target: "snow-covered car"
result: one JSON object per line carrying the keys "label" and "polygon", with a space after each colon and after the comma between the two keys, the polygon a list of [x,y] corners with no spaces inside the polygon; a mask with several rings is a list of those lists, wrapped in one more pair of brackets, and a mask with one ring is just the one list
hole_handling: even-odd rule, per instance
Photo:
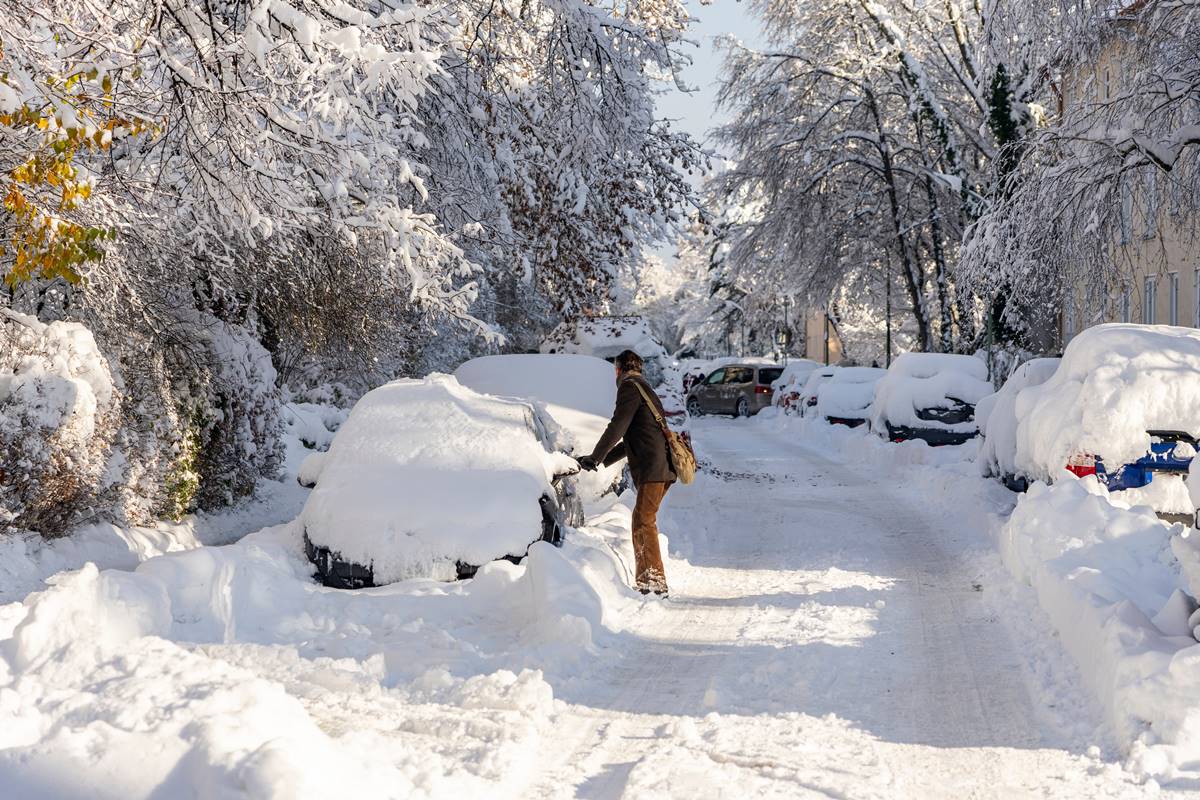
{"label": "snow-covered car", "polygon": [[821,386],[832,378],[841,367],[828,365],[817,368],[811,371],[798,393],[796,404],[802,416],[807,417],[815,417],[817,412],[818,393]]}
{"label": "snow-covered car", "polygon": [[832,424],[839,424],[853,428],[865,424],[869,418],[876,385],[887,373],[885,369],[869,367],[842,367],[817,388],[816,416]]}
{"label": "snow-covered car", "polygon": [[717,369],[692,388],[686,400],[686,407],[689,415],[696,416],[709,413],[720,414],[730,414],[736,417],[752,416],[771,404],[772,384],[783,373],[783,368],[777,365],[767,365],[735,363]]}
{"label": "snow-covered car", "polygon": [[301,514],[305,550],[323,584],[339,588],[361,588],[419,577],[446,580],[471,577],[480,566],[496,559],[520,560],[538,539],[560,545],[566,527],[580,524],[582,513],[573,477],[578,465],[560,449],[558,425],[528,402],[482,395],[463,386],[450,375],[434,375],[421,380],[405,379],[392,382],[363,395],[335,436],[327,452],[310,455],[303,468],[315,486]]}
{"label": "snow-covered car", "polygon": [[1045,383],[1056,371],[1061,360],[1057,358],[1036,358],[1021,364],[1012,374],[999,391],[980,400],[976,407],[976,421],[982,438],[977,462],[983,476],[996,478],[1015,491],[1025,491],[1029,482],[1017,474],[1015,459],[1017,424],[1017,398],[1024,389]]}
{"label": "snow-covered car", "polygon": [[[613,365],[595,356],[568,354],[514,354],[480,357],[464,363],[453,374],[460,384],[482,394],[526,399],[549,415],[562,429],[557,447],[574,455],[587,454],[602,436],[614,409],[617,389]],[[578,476],[580,494],[586,497],[596,497],[625,490],[627,481],[623,462]]]}
{"label": "snow-covered car", "polygon": [[966,355],[934,353],[906,353],[898,356],[887,371],[887,375],[877,383],[870,422],[873,431],[893,442],[920,439],[933,446],[962,444],[978,435],[974,409],[978,402],[996,391],[988,379],[987,365],[982,359]]}
{"label": "snow-covered car", "polygon": [[1194,510],[1183,479],[1195,454],[1200,419],[1200,330],[1162,325],[1106,324],[1085,329],[1067,345],[1058,369],[1042,384],[1021,389],[1015,397],[1015,434],[1003,442],[1004,450],[996,458],[1011,460],[1014,480],[1052,482],[1063,477],[1063,469],[1082,477],[1093,475],[1112,492],[1120,492],[1123,503],[1149,505],[1161,514],[1184,517]]}
{"label": "snow-covered car", "polygon": [[795,359],[789,361],[785,366],[782,374],[772,385],[773,394],[772,403],[787,413],[800,413],[801,407],[799,401],[801,392],[809,376],[821,366],[818,362],[807,359]]}
{"label": "snow-covered car", "polygon": [[539,351],[545,354],[577,354],[594,356],[610,362],[625,350],[631,350],[643,358],[645,378],[654,386],[661,382],[664,364],[668,356],[666,349],[653,333],[647,320],[643,317],[635,315],[585,317],[563,322],[540,344]]}

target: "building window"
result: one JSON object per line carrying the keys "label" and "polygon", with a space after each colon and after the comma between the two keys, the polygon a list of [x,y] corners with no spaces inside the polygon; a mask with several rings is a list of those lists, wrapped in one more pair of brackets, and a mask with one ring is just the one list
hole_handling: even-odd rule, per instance
{"label": "building window", "polygon": [[[1120,300],[1120,321],[1124,323],[1128,323],[1132,321],[1131,312],[1131,307],[1132,293],[1130,288],[1126,287],[1123,291]],[[1200,320],[1200,315],[1197,319]]]}
{"label": "building window", "polygon": [[1156,324],[1156,278],[1152,277],[1146,277],[1144,284],[1143,311],[1143,323],[1148,324]]}
{"label": "building window", "polygon": [[1179,300],[1179,277],[1178,273],[1171,273],[1168,275],[1169,283],[1169,318],[1170,324],[1174,326],[1179,324],[1178,302]]}
{"label": "building window", "polygon": [[1159,211],[1159,188],[1157,170],[1148,173],[1146,187],[1144,237],[1151,238],[1155,236],[1157,231],[1157,222]]}
{"label": "building window", "polygon": [[1120,244],[1128,244],[1132,238],[1132,222],[1133,200],[1132,192],[1128,180],[1122,180],[1120,190],[1121,197],[1120,214]]}
{"label": "building window", "polygon": [[1194,326],[1200,329],[1200,267],[1194,271],[1193,278],[1194,282],[1193,286],[1194,290]]}

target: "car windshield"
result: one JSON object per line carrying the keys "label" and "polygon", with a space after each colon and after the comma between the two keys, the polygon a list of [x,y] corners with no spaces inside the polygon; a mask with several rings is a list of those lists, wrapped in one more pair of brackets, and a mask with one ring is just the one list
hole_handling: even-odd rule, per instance
{"label": "car windshield", "polygon": [[759,378],[758,382],[761,384],[770,384],[776,381],[783,375],[783,368],[765,368],[759,370]]}
{"label": "car windshield", "polygon": [[723,382],[726,370],[720,369],[710,375],[705,382],[708,384],[718,384]]}

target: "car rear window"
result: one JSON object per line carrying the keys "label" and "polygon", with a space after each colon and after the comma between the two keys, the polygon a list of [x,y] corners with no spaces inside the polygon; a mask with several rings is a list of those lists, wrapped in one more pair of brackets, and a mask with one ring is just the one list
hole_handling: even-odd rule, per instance
{"label": "car rear window", "polygon": [[759,370],[759,384],[770,384],[777,380],[783,375],[783,368],[767,368]]}

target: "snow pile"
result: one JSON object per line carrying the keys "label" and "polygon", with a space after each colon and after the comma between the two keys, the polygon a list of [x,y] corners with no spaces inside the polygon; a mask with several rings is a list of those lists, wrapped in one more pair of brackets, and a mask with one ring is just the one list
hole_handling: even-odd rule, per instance
{"label": "snow pile", "polygon": [[1066,481],[1050,486],[1037,482],[1021,500],[998,536],[1002,558],[1015,576],[1031,585],[1067,647],[1079,664],[1090,689],[1102,700],[1119,735],[1131,744],[1131,763],[1143,773],[1170,780],[1193,768],[1200,757],[1200,646],[1191,634],[1196,603],[1179,591],[1181,580],[1173,567],[1171,532],[1148,507],[1126,509],[1109,502],[1107,493],[1094,478]]}
{"label": "snow pile", "polygon": [[1028,361],[1021,365],[1006,382],[1000,391],[981,400],[976,406],[976,421],[983,436],[977,461],[984,476],[1002,476],[1016,473],[1016,448],[1018,421],[1017,406],[1019,394],[1028,387],[1041,385],[1051,377],[1057,369],[1060,362],[1058,358],[1041,358]]}
{"label": "snow pile", "polygon": [[[593,645],[592,635],[602,616],[601,597],[555,547],[534,547],[524,568],[502,562],[486,566],[474,581],[448,585],[419,583],[366,592],[328,591],[308,580],[308,566],[295,550],[298,532],[290,526],[258,534],[233,547],[198,550],[151,560],[132,574],[94,568],[59,576],[50,589],[0,611],[0,783],[12,797],[75,796],[83,785],[89,797],[119,799],[179,796],[293,798],[355,796],[379,798],[496,796],[535,767],[549,743],[544,737],[555,702],[541,666],[565,669]],[[609,582],[618,578],[610,558]]]}
{"label": "snow pile", "polygon": [[1015,461],[1018,471],[1032,478],[1051,480],[1058,478],[1069,459],[1080,454],[1098,455],[1110,466],[1136,461],[1150,451],[1150,431],[1180,431],[1196,435],[1200,428],[1200,331],[1163,325],[1135,325],[1115,324],[1090,327],[1070,341],[1055,375],[1040,386],[1023,391],[1017,404],[1018,423]]}
{"label": "snow pile", "polygon": [[860,419],[865,421],[870,415],[869,411],[873,400],[876,384],[888,373],[884,369],[865,367],[845,367],[839,369],[824,383],[817,388],[817,413],[820,418]]}
{"label": "snow pile", "polygon": [[920,419],[918,410],[952,408],[957,400],[972,406],[995,391],[987,379],[987,367],[983,360],[971,356],[933,353],[904,353],[897,357],[888,370],[886,377],[877,384],[871,419],[872,429],[886,432],[888,425],[921,428],[936,428],[956,432],[969,432],[975,430],[975,422],[943,423]]}
{"label": "snow pile", "polygon": [[88,510],[102,485],[111,447],[119,426],[119,397],[107,363],[99,351],[91,332],[78,323],[58,322],[47,324],[7,309],[0,309],[0,533],[33,529],[51,536],[63,532],[74,520]]}
{"label": "snow pile", "polygon": [[536,543],[520,566],[501,561],[484,564],[473,580],[447,584],[416,579],[362,592],[331,591],[314,582],[302,550],[300,521],[254,533],[227,547],[203,547],[150,559],[131,572],[85,568],[56,576],[48,589],[0,609],[0,786],[11,797],[78,796],[117,800],[179,796],[293,798],[517,797],[555,743],[546,737],[556,708],[551,682],[568,684],[586,659],[621,629],[624,616],[647,602],[628,588],[626,564],[632,564],[628,506],[619,502],[558,548]]}
{"label": "snow pile", "polygon": [[539,423],[528,403],[483,396],[462,386],[451,376],[435,375],[422,380],[401,379],[371,391],[359,400],[324,457],[301,519],[310,540],[357,564],[372,565],[377,584],[453,570],[456,561],[477,565],[508,555],[521,555],[541,534],[540,496],[554,492],[550,482],[556,472],[576,468],[569,456],[550,454],[536,432]]}
{"label": "snow pile", "polygon": [[540,352],[550,354],[557,353],[590,355],[605,359],[612,359],[625,350],[632,350],[644,359],[655,359],[667,356],[666,350],[653,333],[648,320],[640,316],[608,316],[604,317],[589,317],[561,323],[540,346]]}

